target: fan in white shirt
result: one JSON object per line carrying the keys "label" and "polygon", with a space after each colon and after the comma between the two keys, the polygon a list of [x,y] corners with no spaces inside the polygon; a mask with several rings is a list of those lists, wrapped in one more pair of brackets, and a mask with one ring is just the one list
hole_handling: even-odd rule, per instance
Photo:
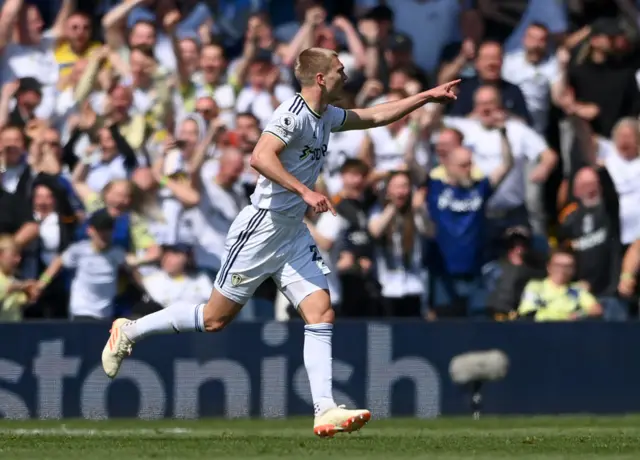
{"label": "fan in white shirt", "polygon": [[221,261],[224,252],[226,236],[233,221],[248,202],[240,181],[245,168],[243,155],[237,149],[227,148],[218,160],[209,160],[203,167],[200,173],[201,189],[201,199],[197,206],[185,212],[180,221],[179,239],[192,243],[195,262],[197,267],[215,273],[220,269]]}
{"label": "fan in white shirt", "polygon": [[[535,193],[530,193],[528,198],[525,186],[531,183],[540,184],[548,178],[558,161],[555,152],[549,148],[541,136],[523,122],[511,117],[506,123],[506,132],[513,154],[515,162],[514,167],[489,201],[488,208],[494,210],[510,210],[526,204],[530,212],[542,212],[533,206],[540,206],[541,198]],[[501,163],[501,144],[499,130],[485,127],[490,126],[495,112],[503,109],[498,91],[493,86],[483,86],[476,91],[474,110],[470,118],[444,117],[444,125],[458,129],[464,135],[463,145],[473,151],[473,161],[485,175],[490,175]],[[525,168],[528,162],[535,165],[530,174],[528,180],[525,179]]]}
{"label": "fan in white shirt", "polygon": [[524,96],[527,107],[533,119],[535,131],[543,135],[547,125],[550,105],[550,97],[551,87],[560,79],[560,71],[555,56],[547,56],[549,31],[543,24],[532,24],[527,29],[523,42],[523,49],[509,53],[505,56],[502,68],[502,78],[519,86]]}
{"label": "fan in white shirt", "polygon": [[275,109],[284,101],[294,96],[296,92],[289,86],[278,83],[280,75],[280,71],[271,61],[271,57],[263,56],[257,56],[249,65],[247,81],[249,85],[243,89],[239,94],[236,103],[236,112],[252,112],[260,121],[261,126],[264,127],[272,115]]}
{"label": "fan in white shirt", "polygon": [[[18,23],[18,15],[23,5],[21,0],[8,0],[3,7],[3,15],[7,15],[1,26],[0,32],[3,36],[0,40],[8,44],[4,49],[1,81],[3,85],[21,78],[30,77],[37,79],[42,85],[42,101],[36,110],[36,114],[38,118],[48,119],[54,111],[56,98],[56,87],[59,77],[58,64],[55,58],[54,51],[57,40],[61,34],[62,26],[68,12],[61,11],[61,15],[57,18],[55,27],[43,34],[44,23],[38,9],[35,5],[26,5],[26,27]],[[18,42],[9,43],[16,23],[18,27]]]}
{"label": "fan in white shirt", "polygon": [[623,244],[629,244],[640,239],[640,190],[640,158],[639,154],[640,142],[640,135],[638,131],[638,121],[633,118],[623,118],[617,123],[612,131],[613,140],[616,149],[615,153],[609,155],[604,159],[604,163],[613,181],[619,196],[620,208],[621,239]]}
{"label": "fan in white shirt", "polygon": [[160,270],[148,276],[144,277],[143,282],[146,291],[153,300],[164,307],[168,306],[177,302],[196,303],[206,302],[210,295],[213,285],[209,278],[203,274],[191,274],[186,271],[190,247],[184,244],[165,245]]}

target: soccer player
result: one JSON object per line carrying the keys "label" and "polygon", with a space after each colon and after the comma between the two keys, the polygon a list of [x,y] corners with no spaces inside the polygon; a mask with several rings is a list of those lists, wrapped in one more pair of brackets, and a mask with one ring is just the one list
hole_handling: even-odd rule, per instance
{"label": "soccer player", "polygon": [[339,432],[355,432],[370,420],[369,410],[348,410],[335,404],[332,392],[332,333],[334,318],[325,275],[328,271],[303,220],[308,206],[318,213],[335,212],[329,198],[312,190],[324,163],[329,136],[332,131],[366,129],[389,124],[430,102],[447,102],[455,99],[454,88],[460,80],[454,81],[407,98],[364,109],[343,110],[329,104],[340,97],[346,78],[343,66],[335,52],[320,48],[310,48],[300,54],[295,65],[295,74],[302,88],[300,93],[281,104],[272,115],[252,154],[251,164],[260,174],[251,202],[236,218],[228,232],[224,256],[210,299],[206,304],[190,305],[179,303],[134,321],[121,318],[113,322],[110,338],[102,353],[103,370],[111,378],[115,377],[124,358],[130,354],[133,344],[150,335],[191,331],[218,332],[228,325],[264,280],[271,276],[283,293],[298,310],[305,322],[304,361],[309,378],[315,413],[314,434],[328,438]]}

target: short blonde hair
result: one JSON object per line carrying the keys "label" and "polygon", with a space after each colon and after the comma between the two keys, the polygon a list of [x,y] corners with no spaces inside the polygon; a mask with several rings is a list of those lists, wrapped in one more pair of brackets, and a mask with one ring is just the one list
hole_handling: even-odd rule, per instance
{"label": "short blonde hair", "polygon": [[315,78],[318,73],[329,73],[333,60],[338,55],[335,51],[328,49],[316,47],[312,47],[305,50],[300,53],[296,60],[294,70],[296,78],[302,87],[309,87],[315,84]]}
{"label": "short blonde hair", "polygon": [[615,138],[619,130],[625,126],[629,126],[633,130],[637,136],[640,136],[640,127],[638,119],[631,117],[625,117],[618,120],[615,124],[613,128],[611,138]]}
{"label": "short blonde hair", "polygon": [[12,235],[8,234],[0,234],[0,253],[7,251],[6,250],[19,252],[19,248]]}

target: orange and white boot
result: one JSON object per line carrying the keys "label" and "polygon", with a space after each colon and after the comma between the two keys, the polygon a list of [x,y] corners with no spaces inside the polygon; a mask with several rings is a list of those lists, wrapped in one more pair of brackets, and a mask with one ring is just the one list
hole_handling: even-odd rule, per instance
{"label": "orange and white boot", "polygon": [[371,418],[371,414],[369,410],[364,409],[348,410],[343,406],[339,406],[334,408],[329,409],[323,413],[315,417],[314,426],[314,433],[320,437],[332,437],[337,433],[349,433],[357,431],[369,422]]}
{"label": "orange and white boot", "polygon": [[123,360],[131,354],[133,342],[122,332],[121,327],[130,320],[124,318],[119,318],[114,321],[110,330],[110,337],[102,352],[102,360],[103,370],[109,378],[113,378],[117,375]]}

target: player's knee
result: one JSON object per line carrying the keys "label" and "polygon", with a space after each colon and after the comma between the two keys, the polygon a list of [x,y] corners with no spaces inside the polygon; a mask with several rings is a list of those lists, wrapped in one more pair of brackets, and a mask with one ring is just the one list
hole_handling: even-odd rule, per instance
{"label": "player's knee", "polygon": [[326,323],[333,324],[335,320],[335,313],[329,301],[325,302],[308,302],[300,309],[307,324],[315,324]]}

